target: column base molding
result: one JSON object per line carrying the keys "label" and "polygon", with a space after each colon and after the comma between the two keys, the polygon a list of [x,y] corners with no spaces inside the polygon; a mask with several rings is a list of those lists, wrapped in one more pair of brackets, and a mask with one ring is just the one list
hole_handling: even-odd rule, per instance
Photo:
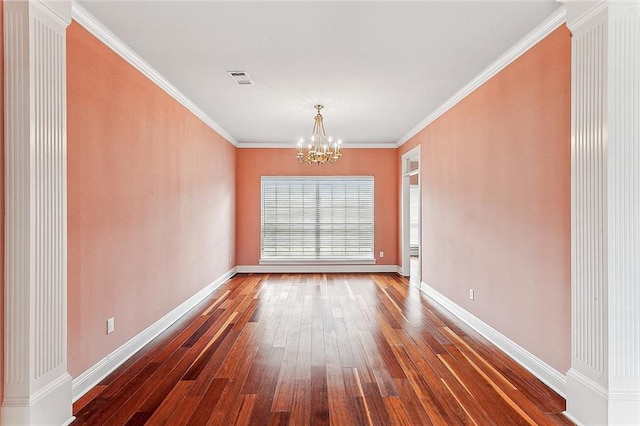
{"label": "column base molding", "polygon": [[69,403],[72,397],[72,377],[67,373],[65,373],[58,378],[39,391],[33,394],[31,398],[12,398],[5,395],[1,411],[0,423],[10,425],[22,424],[43,425],[57,425],[70,424],[74,419],[72,412],[72,408]]}
{"label": "column base molding", "polygon": [[598,383],[572,367],[567,374],[567,408],[565,415],[577,424],[588,425],[631,425],[640,424],[640,390],[622,391],[608,390]]}
{"label": "column base molding", "polygon": [[567,395],[567,408],[564,414],[578,424],[607,424],[607,417],[606,413],[607,401],[607,390],[595,381],[581,373],[572,367],[567,374],[567,381],[566,385]]}

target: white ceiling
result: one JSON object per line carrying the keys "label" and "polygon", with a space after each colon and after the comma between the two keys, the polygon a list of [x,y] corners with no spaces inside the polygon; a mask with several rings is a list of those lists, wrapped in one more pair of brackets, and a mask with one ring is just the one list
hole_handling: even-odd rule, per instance
{"label": "white ceiling", "polygon": [[[520,1],[333,1],[258,1],[104,1],[85,0],[78,2],[241,144],[292,144],[311,133],[316,102],[326,105],[323,111],[327,133],[345,140],[345,146],[397,143],[419,123],[562,5],[554,0]],[[248,87],[237,86],[225,72],[240,69],[249,73],[256,85]]]}

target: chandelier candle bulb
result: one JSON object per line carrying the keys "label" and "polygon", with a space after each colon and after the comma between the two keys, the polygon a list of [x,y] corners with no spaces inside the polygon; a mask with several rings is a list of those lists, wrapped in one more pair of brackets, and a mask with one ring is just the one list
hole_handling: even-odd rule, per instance
{"label": "chandelier candle bulb", "polygon": [[315,164],[333,163],[337,162],[342,155],[340,151],[341,140],[339,138],[336,144],[332,136],[327,137],[323,122],[323,118],[319,111],[324,107],[321,105],[315,105],[317,112],[314,120],[314,124],[311,137],[309,139],[308,147],[305,153],[303,146],[305,139],[301,138],[297,146],[296,155],[297,159],[302,163]]}

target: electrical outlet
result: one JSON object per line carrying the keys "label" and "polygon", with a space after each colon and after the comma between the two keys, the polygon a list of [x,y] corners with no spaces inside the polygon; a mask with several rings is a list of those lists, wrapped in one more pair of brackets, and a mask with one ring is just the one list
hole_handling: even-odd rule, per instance
{"label": "electrical outlet", "polygon": [[469,298],[470,300],[474,300],[474,291],[473,289],[469,289]]}
{"label": "electrical outlet", "polygon": [[107,334],[111,334],[114,331],[115,327],[115,321],[113,317],[107,320]]}
{"label": "electrical outlet", "polygon": [[380,258],[384,258],[384,251],[380,251],[379,256]]}

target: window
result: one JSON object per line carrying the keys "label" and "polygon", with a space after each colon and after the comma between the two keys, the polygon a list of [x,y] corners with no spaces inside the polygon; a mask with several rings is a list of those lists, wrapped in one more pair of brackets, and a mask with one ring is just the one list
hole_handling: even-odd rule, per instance
{"label": "window", "polygon": [[261,210],[261,262],[278,261],[331,261],[374,262],[374,231],[373,227],[374,205],[374,184],[373,177],[341,177],[262,177],[261,188],[262,199]]}
{"label": "window", "polygon": [[411,256],[419,256],[420,228],[420,223],[419,186],[416,184],[411,184],[409,188],[409,197],[410,217],[409,221],[410,229],[410,250]]}

